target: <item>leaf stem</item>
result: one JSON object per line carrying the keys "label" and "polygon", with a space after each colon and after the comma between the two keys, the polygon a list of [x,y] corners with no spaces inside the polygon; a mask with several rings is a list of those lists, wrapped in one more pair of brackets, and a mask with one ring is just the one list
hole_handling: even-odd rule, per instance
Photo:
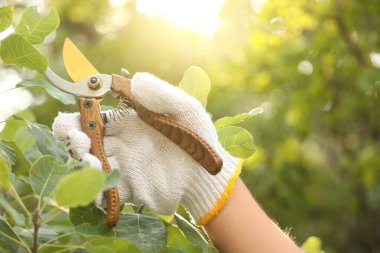
{"label": "leaf stem", "polygon": [[143,210],[145,206],[146,205],[140,205],[136,210],[136,212],[134,213],[138,214],[142,214]]}
{"label": "leaf stem", "polygon": [[78,247],[83,247],[82,245],[78,245],[64,244],[45,244],[44,247],[52,247],[63,248],[76,247],[80,248]]}
{"label": "leaf stem", "polygon": [[44,247],[50,247],[50,245],[53,245],[51,243],[57,240],[67,236],[72,235],[71,233],[66,233],[61,235],[60,235],[42,244],[41,244],[39,249],[42,249]]}
{"label": "leaf stem", "polygon": [[59,209],[57,209],[55,208],[44,215],[42,220],[41,221],[41,225],[44,224],[48,223],[49,222],[56,217],[63,211]]}
{"label": "leaf stem", "polygon": [[13,185],[11,183],[10,190],[10,191],[15,200],[17,201],[27,215],[31,220],[32,216],[31,212],[27,209],[17,192]]}
{"label": "leaf stem", "polygon": [[20,241],[12,237],[5,233],[0,230],[0,235],[1,235],[7,238],[20,245],[21,246],[25,247],[28,251],[29,252],[31,252],[28,245],[19,238],[20,240]]}
{"label": "leaf stem", "polygon": [[[67,246],[67,247],[57,251],[53,251],[56,253],[59,253],[72,250],[77,249],[83,249],[85,248],[81,245],[64,245]],[[50,245],[53,246],[55,245]]]}

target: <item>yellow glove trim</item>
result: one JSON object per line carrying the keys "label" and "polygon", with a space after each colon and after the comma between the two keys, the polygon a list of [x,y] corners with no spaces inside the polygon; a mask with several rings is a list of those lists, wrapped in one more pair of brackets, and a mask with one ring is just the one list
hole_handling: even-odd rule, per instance
{"label": "yellow glove trim", "polygon": [[241,172],[242,166],[244,160],[240,159],[237,164],[234,172],[231,177],[228,181],[227,185],[221,196],[217,201],[211,210],[208,211],[202,218],[197,221],[196,220],[196,225],[201,226],[203,226],[207,224],[213,217],[217,215],[223,206],[224,206],[231,195],[233,191],[235,184],[236,180]]}

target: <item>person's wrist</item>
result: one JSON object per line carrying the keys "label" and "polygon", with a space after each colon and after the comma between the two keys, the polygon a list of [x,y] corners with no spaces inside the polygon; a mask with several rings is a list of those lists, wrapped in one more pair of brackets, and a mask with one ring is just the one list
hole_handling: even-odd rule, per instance
{"label": "person's wrist", "polygon": [[232,193],[236,180],[239,176],[241,169],[243,160],[233,157],[224,150],[223,161],[223,169],[215,176],[208,174],[203,168],[199,167],[197,173],[190,179],[192,180],[185,192],[182,203],[189,212],[197,225],[202,226],[206,224],[216,215],[217,215],[222,208],[227,202]]}

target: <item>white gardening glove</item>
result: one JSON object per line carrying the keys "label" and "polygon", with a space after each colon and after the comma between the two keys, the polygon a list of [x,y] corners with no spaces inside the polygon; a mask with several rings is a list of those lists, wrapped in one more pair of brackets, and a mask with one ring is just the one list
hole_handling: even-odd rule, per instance
{"label": "white gardening glove", "polygon": [[[198,101],[178,88],[147,73],[136,73],[131,81],[131,92],[135,99],[148,109],[155,112],[166,114],[180,121],[198,134],[210,144],[223,160],[223,169],[215,176],[211,175],[184,151],[159,132],[142,121],[135,112],[129,110],[129,114],[121,117],[112,117],[112,111],[107,111],[106,114],[109,121],[106,125],[106,134],[104,138],[104,150],[111,167],[120,169],[122,174],[118,187],[121,203],[133,203],[137,205],[144,204],[154,212],[165,215],[173,214],[180,202],[184,205],[198,225],[204,225],[216,215],[226,202],[232,192],[235,181],[240,172],[241,162],[224,150],[219,142],[215,128],[208,114]],[[90,140],[81,130],[79,114],[68,114],[60,113],[53,123],[53,132],[58,139],[69,142],[69,147],[74,158],[89,161],[91,165],[100,167],[100,163],[97,158],[89,154]]]}

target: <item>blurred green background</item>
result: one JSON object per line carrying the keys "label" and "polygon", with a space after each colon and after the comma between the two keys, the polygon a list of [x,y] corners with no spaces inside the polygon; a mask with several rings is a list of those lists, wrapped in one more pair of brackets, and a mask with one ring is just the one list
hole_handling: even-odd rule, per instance
{"label": "blurred green background", "polygon": [[[178,85],[185,70],[192,65],[200,65],[209,75],[213,84],[207,108],[215,120],[221,117],[248,111],[254,107],[261,106],[265,112],[243,124],[252,131],[258,149],[255,155],[246,160],[242,178],[268,214],[300,244],[310,235],[321,237],[326,252],[367,253],[380,252],[380,99],[380,0],[225,0],[220,10],[220,25],[213,31],[201,32],[182,27],[162,16],[147,15],[136,10],[141,2],[122,0],[54,0],[50,1],[15,1],[22,5],[45,3],[57,9],[61,19],[61,24],[53,38],[40,49],[49,55],[50,66],[65,77],[61,53],[64,38],[68,35],[102,73],[119,73],[121,66],[132,72],[147,71]],[[38,122],[50,125],[58,111],[76,110],[51,99],[47,99],[46,103],[32,107]],[[210,9],[208,1],[199,1],[197,9],[189,8],[185,16],[206,26],[208,21],[203,21]],[[165,7],[164,1],[154,1]]]}

